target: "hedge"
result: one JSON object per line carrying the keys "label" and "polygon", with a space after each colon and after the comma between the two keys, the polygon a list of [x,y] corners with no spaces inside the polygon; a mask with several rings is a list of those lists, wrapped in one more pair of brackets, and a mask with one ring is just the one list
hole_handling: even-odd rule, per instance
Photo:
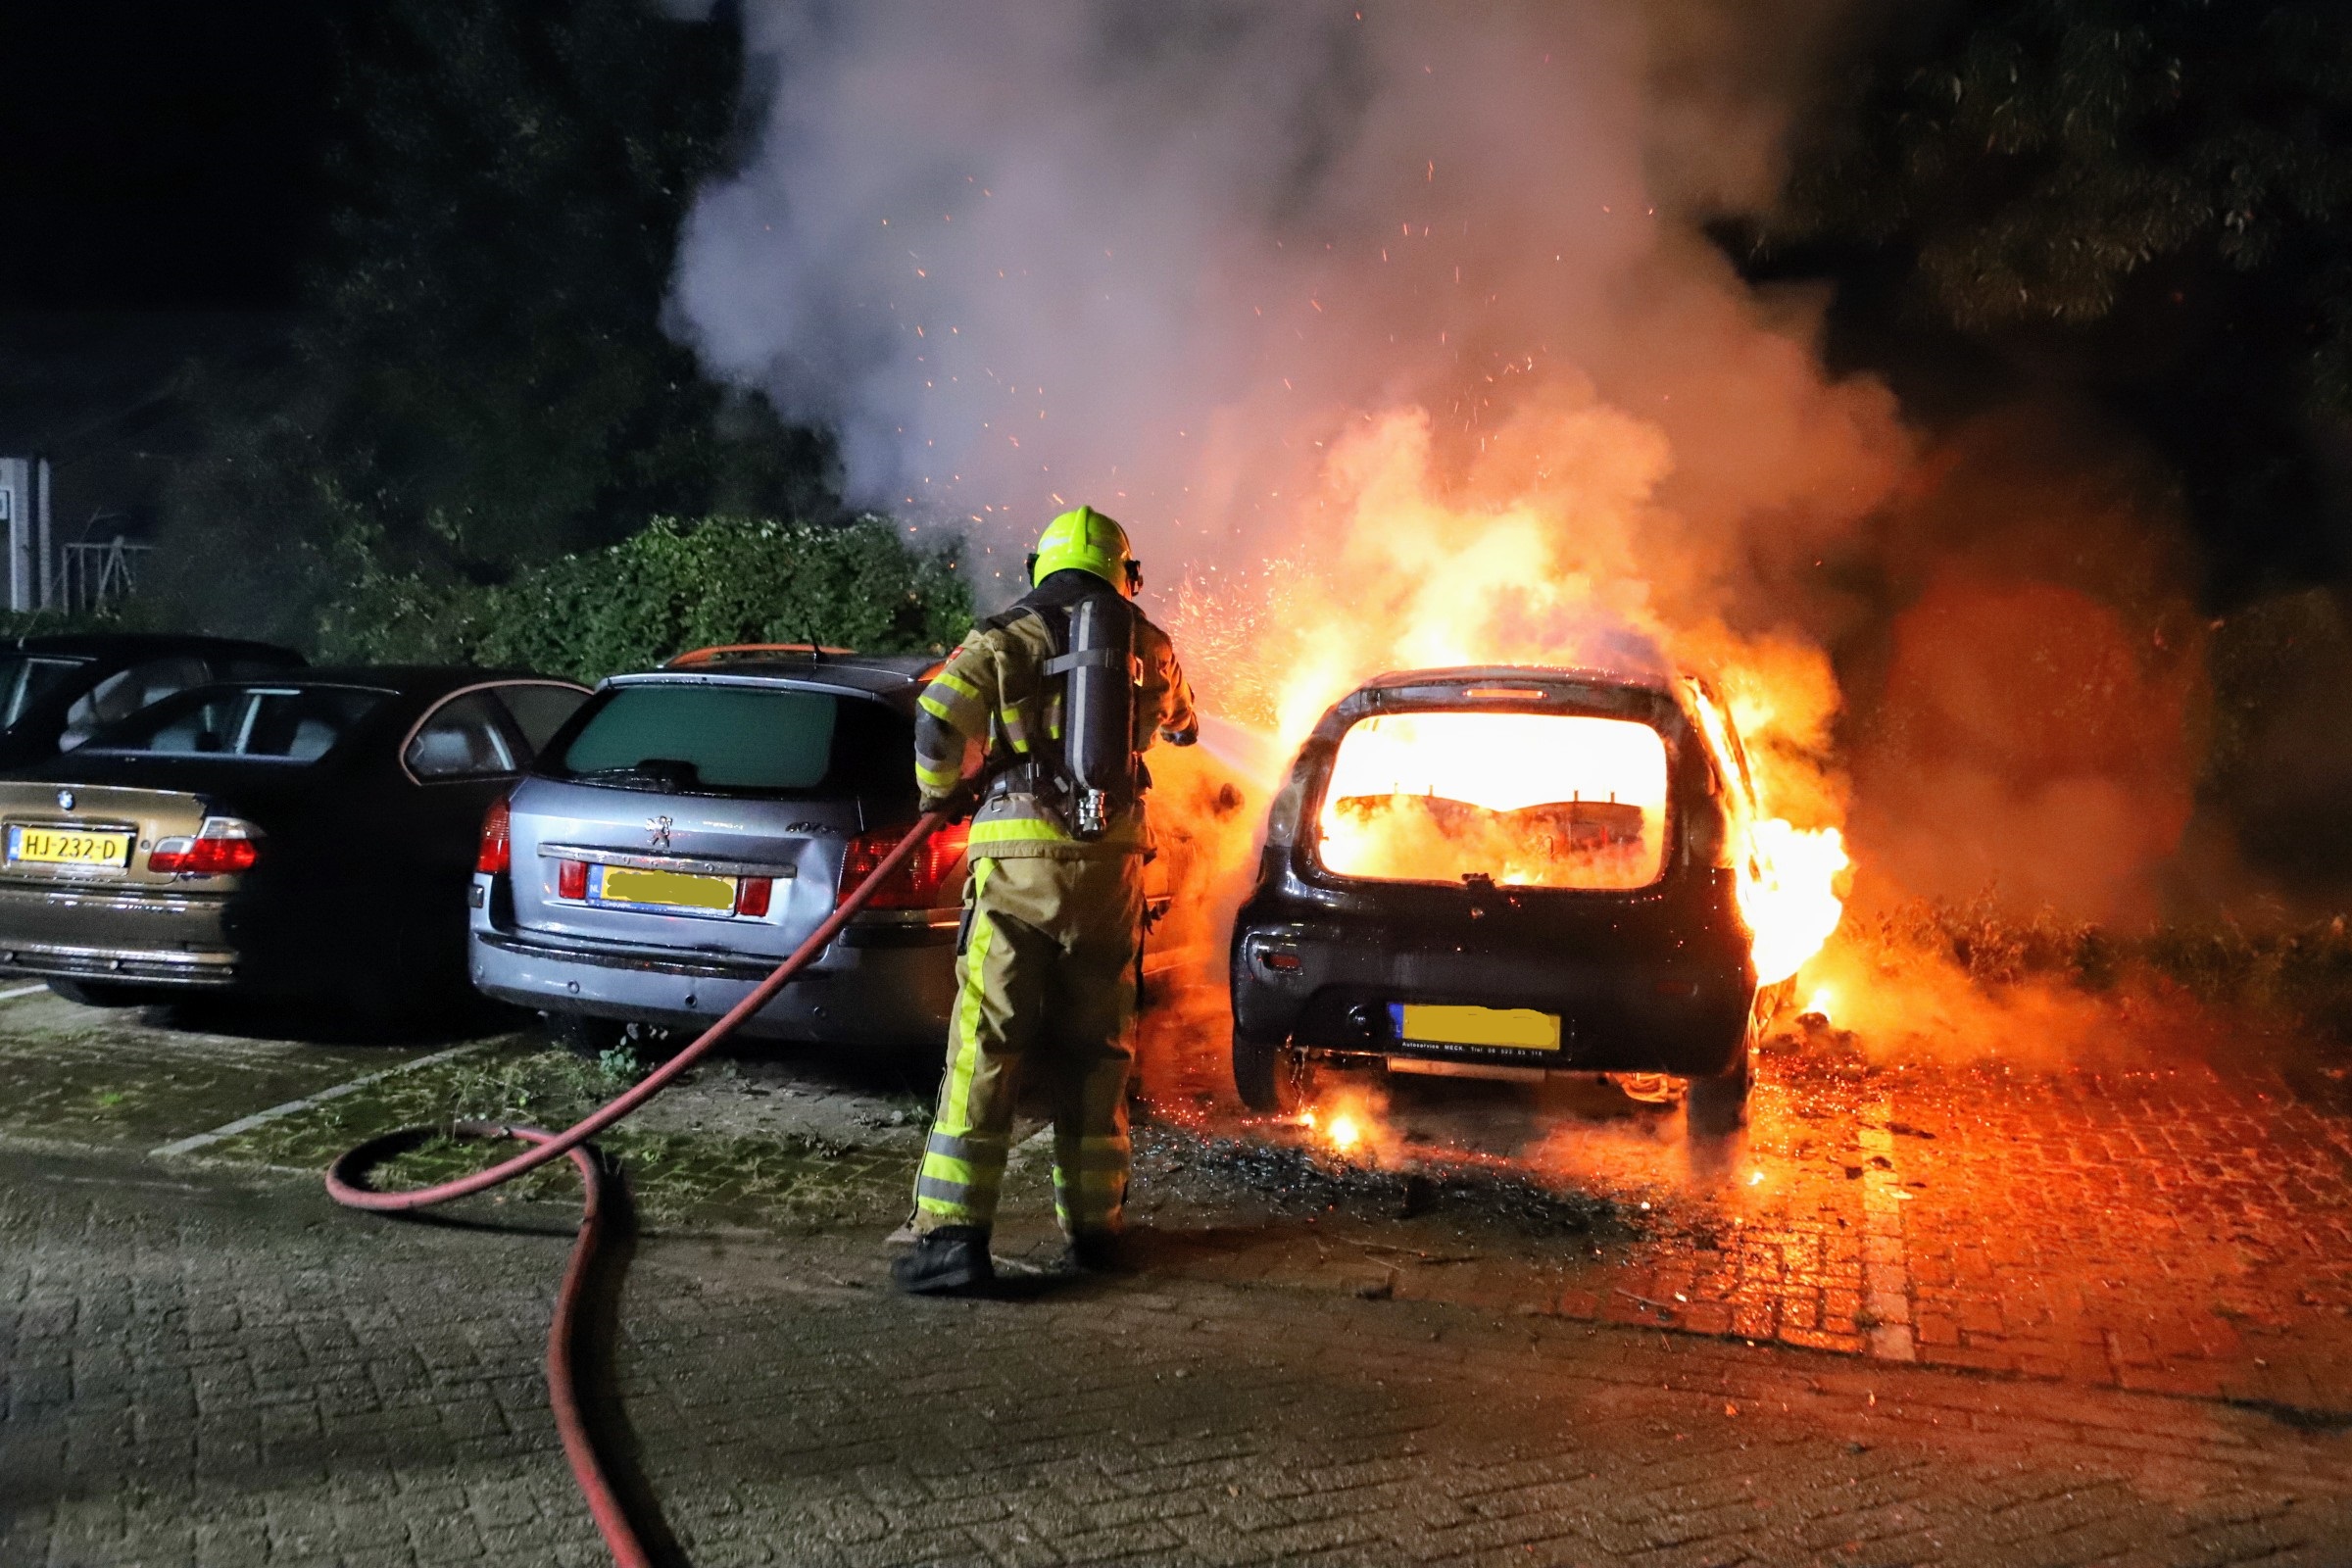
{"label": "hedge", "polygon": [[468,662],[593,680],[616,671],[650,667],[688,648],[727,643],[817,641],[874,653],[945,651],[961,638],[971,619],[970,590],[956,570],[953,548],[919,551],[886,520],[870,516],[840,527],[723,515],[693,521],[658,517],[644,531],[607,550],[558,560],[495,586],[448,585],[377,569],[371,551],[351,551],[352,586],[337,598],[319,628],[318,653],[336,662]]}

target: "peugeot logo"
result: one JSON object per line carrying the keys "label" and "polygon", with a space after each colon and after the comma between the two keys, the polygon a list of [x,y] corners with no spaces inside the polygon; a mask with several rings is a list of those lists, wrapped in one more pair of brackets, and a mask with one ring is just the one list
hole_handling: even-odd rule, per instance
{"label": "peugeot logo", "polygon": [[74,808],[76,804],[76,796],[71,789],[62,789],[57,794],[57,804],[62,809],[71,810]]}
{"label": "peugeot logo", "polygon": [[674,819],[668,815],[660,815],[648,819],[647,826],[651,839],[651,849],[667,852],[671,847],[671,830]]}

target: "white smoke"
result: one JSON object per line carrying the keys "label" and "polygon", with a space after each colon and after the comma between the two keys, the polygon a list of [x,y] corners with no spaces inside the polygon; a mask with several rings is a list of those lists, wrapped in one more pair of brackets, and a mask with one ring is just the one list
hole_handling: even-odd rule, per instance
{"label": "white smoke", "polygon": [[965,528],[983,550],[982,587],[1061,506],[1087,500],[1130,523],[1157,582],[1293,548],[1329,443],[1382,410],[1426,408],[1449,461],[1465,464],[1531,395],[1595,397],[1662,432],[1672,454],[1655,525],[1707,555],[1706,592],[1796,612],[1818,548],[1885,494],[1903,447],[1884,390],[1821,376],[1803,301],[1759,301],[1696,230],[1696,219],[1766,198],[1777,175],[1780,123],[1831,0],[1339,5],[1294,0],[1022,0],[1021,4],[753,1],[744,22],[765,118],[746,165],[700,193],[683,245],[673,303],[680,327],[717,374],[765,387],[787,415],[839,432],[854,501]]}

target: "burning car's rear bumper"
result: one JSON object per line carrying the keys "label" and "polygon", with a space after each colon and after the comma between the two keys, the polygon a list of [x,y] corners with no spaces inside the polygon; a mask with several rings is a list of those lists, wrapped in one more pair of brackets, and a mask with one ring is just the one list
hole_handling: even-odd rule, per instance
{"label": "burning car's rear bumper", "polygon": [[[1236,1034],[1329,1054],[1387,1058],[1398,1064],[1532,1071],[1646,1071],[1697,1077],[1733,1071],[1741,1060],[1757,986],[1740,934],[1718,910],[1678,921],[1670,908],[1639,911],[1601,902],[1580,916],[1514,931],[1500,929],[1481,944],[1447,940],[1444,928],[1423,931],[1393,917],[1319,918],[1263,897],[1244,909],[1236,927],[1230,961]],[[1397,1004],[1525,1010],[1559,1018],[1557,1049],[1535,1050],[1415,1043],[1398,1037]]]}

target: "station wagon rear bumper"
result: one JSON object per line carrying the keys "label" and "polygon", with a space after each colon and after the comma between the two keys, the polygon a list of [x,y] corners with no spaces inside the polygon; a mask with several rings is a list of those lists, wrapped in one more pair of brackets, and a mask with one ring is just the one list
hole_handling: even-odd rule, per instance
{"label": "station wagon rear bumper", "polygon": [[[687,1029],[705,1027],[737,1004],[774,970],[774,961],[719,953],[688,954],[675,949],[619,945],[477,924],[471,938],[471,974],[476,988],[499,1001],[534,1009],[576,1012]],[[883,1046],[935,1045],[943,1042],[954,990],[953,951],[956,933],[953,918],[930,913],[911,919],[871,919],[851,924],[783,993],[743,1026],[746,1035],[782,1040]]]}

